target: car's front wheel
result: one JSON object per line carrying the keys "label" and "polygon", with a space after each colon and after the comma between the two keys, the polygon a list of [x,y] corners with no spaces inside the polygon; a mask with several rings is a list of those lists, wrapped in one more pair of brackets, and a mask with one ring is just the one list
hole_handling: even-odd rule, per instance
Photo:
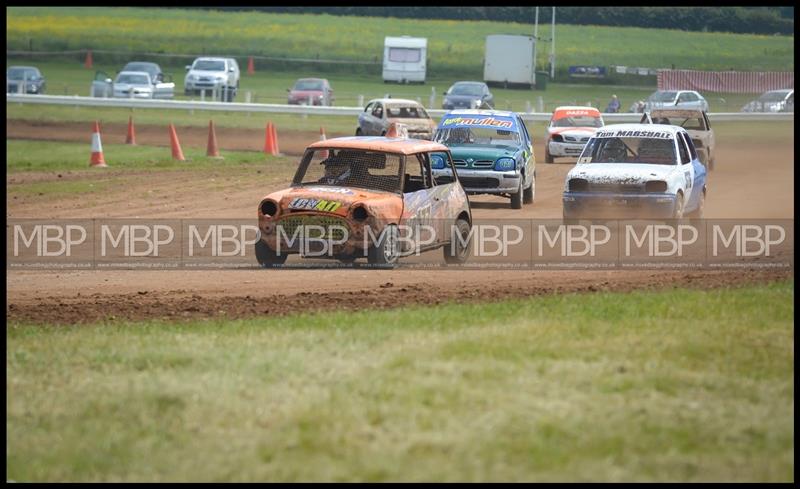
{"label": "car's front wheel", "polygon": [[529,204],[533,203],[535,195],[535,171],[531,181],[530,186],[524,190],[523,195],[523,204]]}
{"label": "car's front wheel", "polygon": [[522,176],[520,180],[519,186],[516,192],[511,195],[511,209],[522,209],[522,203],[524,190],[523,188],[524,184]]}
{"label": "car's front wheel", "polygon": [[546,145],[545,152],[545,162],[548,163],[554,163],[554,159],[550,153]]}
{"label": "car's front wheel", "polygon": [[277,267],[285,263],[288,256],[287,254],[279,255],[268,246],[263,240],[259,239],[255,244],[255,252],[257,261],[262,267],[267,268]]}
{"label": "car's front wheel", "polygon": [[371,265],[383,267],[393,267],[397,262],[399,255],[399,235],[397,226],[393,225],[388,225],[379,236],[377,242],[369,245],[367,256],[368,262]]}

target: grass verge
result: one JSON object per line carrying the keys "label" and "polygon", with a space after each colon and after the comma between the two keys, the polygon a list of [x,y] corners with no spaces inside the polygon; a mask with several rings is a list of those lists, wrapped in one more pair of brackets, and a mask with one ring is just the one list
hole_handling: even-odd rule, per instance
{"label": "grass verge", "polygon": [[61,480],[222,481],[453,481],[587,480],[598,481],[793,481],[793,282],[731,289],[564,295],[489,304],[440,306],[229,321],[213,320],[185,323],[141,323],[67,327],[11,323],[7,330],[7,478],[19,481]]}

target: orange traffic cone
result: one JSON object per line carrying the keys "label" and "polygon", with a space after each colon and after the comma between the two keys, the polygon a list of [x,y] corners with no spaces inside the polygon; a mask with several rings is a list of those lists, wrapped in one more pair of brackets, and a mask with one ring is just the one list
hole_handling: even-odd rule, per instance
{"label": "orange traffic cone", "polygon": [[407,127],[405,124],[392,122],[390,126],[385,136],[385,137],[390,138],[399,138],[408,139],[408,134]]}
{"label": "orange traffic cone", "polygon": [[209,131],[207,149],[207,156],[214,158],[222,158],[219,153],[218,149],[213,120],[209,120]]}
{"label": "orange traffic cone", "polygon": [[104,157],[102,147],[100,133],[99,123],[95,121],[93,129],[91,147],[90,167],[107,167]]}
{"label": "orange traffic cone", "polygon": [[273,134],[273,126],[271,122],[268,122],[266,126],[265,133],[264,153],[267,154],[274,155],[276,154],[274,142],[272,134]]}
{"label": "orange traffic cone", "polygon": [[183,154],[174,125],[171,122],[169,125],[169,132],[171,144],[172,154],[172,158],[178,161],[186,161]]}
{"label": "orange traffic cone", "polygon": [[133,123],[132,116],[129,117],[129,122],[128,126],[126,139],[125,144],[134,145],[136,145],[135,136],[135,129]]}
{"label": "orange traffic cone", "polygon": [[92,54],[91,50],[88,50],[87,53],[85,61],[85,67],[90,70],[93,66],[93,61]]}
{"label": "orange traffic cone", "polygon": [[[320,130],[320,141],[324,141],[327,139],[326,136],[324,128],[321,125]],[[320,154],[321,158],[326,158],[330,155],[329,154],[328,150],[323,150]]]}
{"label": "orange traffic cone", "polygon": [[250,58],[249,56],[247,72],[249,75],[253,75],[255,72],[254,65],[254,61],[252,55]]}
{"label": "orange traffic cone", "polygon": [[275,125],[272,125],[272,134],[274,155],[278,156],[280,153],[279,148],[279,144],[277,132],[277,129]]}

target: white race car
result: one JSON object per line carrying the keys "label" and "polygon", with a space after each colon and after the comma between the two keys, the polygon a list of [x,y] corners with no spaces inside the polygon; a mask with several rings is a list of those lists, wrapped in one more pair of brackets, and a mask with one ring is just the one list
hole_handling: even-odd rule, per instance
{"label": "white race car", "polygon": [[569,106],[563,106],[555,109],[547,129],[547,136],[545,140],[545,163],[553,163],[556,157],[571,157],[576,158],[582,151],[585,144],[594,133],[596,129],[605,126],[599,110],[591,107]]}
{"label": "white race car", "polygon": [[563,197],[563,219],[596,218],[610,217],[617,218],[663,218],[702,217],[706,193],[706,171],[686,130],[676,126],[656,124],[618,124],[599,129],[586,145],[575,166],[566,176]]}

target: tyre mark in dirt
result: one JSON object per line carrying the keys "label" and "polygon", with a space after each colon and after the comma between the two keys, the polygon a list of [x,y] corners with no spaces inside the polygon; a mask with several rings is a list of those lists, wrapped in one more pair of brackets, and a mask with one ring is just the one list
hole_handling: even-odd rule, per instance
{"label": "tyre mark in dirt", "polygon": [[7,308],[7,322],[59,324],[103,323],[128,320],[163,320],[232,319],[256,317],[273,317],[304,312],[342,310],[347,311],[399,308],[414,305],[436,305],[446,303],[478,303],[567,293],[624,292],[635,290],[655,290],[681,286],[696,289],[710,289],[776,281],[791,278],[793,273],[787,270],[738,270],[731,271],[659,272],[614,272],[593,277],[591,273],[584,273],[577,282],[567,273],[527,283],[511,283],[488,287],[444,287],[419,283],[396,285],[390,281],[371,289],[262,295],[255,290],[246,295],[226,296],[204,296],[197,294],[188,295],[187,291],[157,292],[140,291],[132,294],[107,294],[95,293],[88,296],[59,297],[22,302],[11,300]]}

